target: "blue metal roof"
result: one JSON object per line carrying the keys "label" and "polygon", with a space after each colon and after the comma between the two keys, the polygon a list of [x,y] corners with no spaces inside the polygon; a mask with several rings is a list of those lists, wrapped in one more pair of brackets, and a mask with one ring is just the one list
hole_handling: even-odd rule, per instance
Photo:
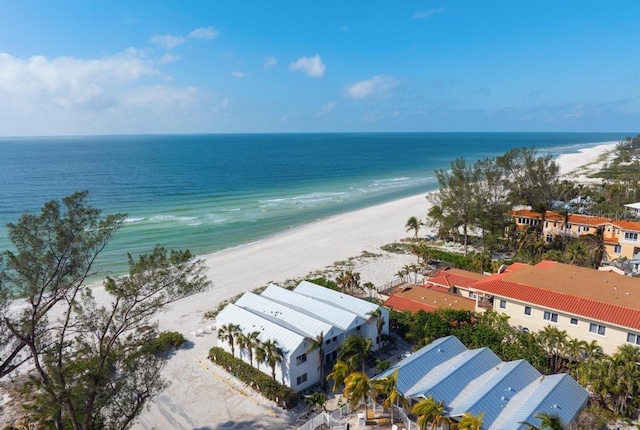
{"label": "blue metal roof", "polygon": [[446,405],[456,398],[459,393],[472,381],[491,369],[502,363],[502,360],[488,348],[478,348],[480,349],[468,350],[461,353],[433,369],[413,386],[406,394],[406,397],[414,398],[419,397],[428,397],[432,396],[439,401],[444,401]]}
{"label": "blue metal roof", "polygon": [[468,349],[454,336],[448,336],[435,341],[415,352],[410,356],[402,360],[375,377],[374,379],[379,379],[389,377],[398,369],[397,390],[403,395],[436,366],[437,366]]}

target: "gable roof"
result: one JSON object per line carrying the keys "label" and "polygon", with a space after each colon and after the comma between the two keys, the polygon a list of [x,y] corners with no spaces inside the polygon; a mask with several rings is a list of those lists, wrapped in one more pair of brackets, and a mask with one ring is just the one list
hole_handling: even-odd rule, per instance
{"label": "gable roof", "polygon": [[343,309],[295,292],[270,284],[260,295],[290,307],[300,312],[311,315],[320,320],[334,325],[344,331],[347,331],[364,323],[365,319],[353,313]]}
{"label": "gable roof", "polygon": [[416,301],[406,297],[394,294],[387,299],[383,304],[385,306],[400,311],[405,311],[416,312],[422,310],[426,312],[436,311],[437,307]]}
{"label": "gable roof", "polygon": [[327,288],[317,285],[307,281],[302,281],[293,291],[295,292],[343,309],[356,314],[365,319],[370,318],[372,313],[378,309],[379,305]]}
{"label": "gable roof", "polygon": [[426,371],[443,363],[461,353],[466,351],[466,347],[454,336],[448,336],[436,340],[397,363],[375,377],[374,379],[379,379],[389,377],[398,369],[397,390],[403,395],[425,376]]}
{"label": "gable roof", "polygon": [[446,287],[466,287],[484,278],[486,276],[479,273],[453,268],[447,268],[440,270],[435,276],[431,276],[426,280],[429,283]]}
{"label": "gable roof", "polygon": [[271,339],[276,340],[286,355],[288,355],[294,351],[305,341],[305,337],[287,328],[273,322],[248,310],[230,303],[217,315],[216,319],[218,327],[231,322],[240,326],[240,330],[244,333],[255,331],[260,332],[259,339],[265,341]]}
{"label": "gable roof", "polygon": [[428,286],[424,287],[418,286],[412,286],[401,291],[395,292],[383,305],[399,310],[410,310],[415,312],[420,309],[430,312],[438,308],[448,308],[475,311],[475,300],[464,297],[460,295],[451,293],[439,287]]}
{"label": "gable roof", "polygon": [[535,266],[524,267],[514,272],[497,276],[493,275],[484,280],[472,285],[471,289],[572,314],[579,315],[595,320],[640,330],[640,282],[636,279],[611,272],[607,272],[554,262],[544,261]]}
{"label": "gable roof", "polygon": [[343,331],[326,322],[315,318],[311,315],[301,312],[270,299],[250,292],[248,292],[235,302],[235,305],[246,309],[261,316],[277,324],[285,327],[305,337],[314,338],[322,333],[326,336],[336,336]]}

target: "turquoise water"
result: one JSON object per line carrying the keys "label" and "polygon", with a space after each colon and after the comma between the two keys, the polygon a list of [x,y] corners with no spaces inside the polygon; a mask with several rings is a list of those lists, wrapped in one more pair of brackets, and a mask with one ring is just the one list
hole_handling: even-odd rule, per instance
{"label": "turquoise water", "polygon": [[452,159],[462,156],[470,160],[498,154],[516,146],[534,146],[544,153],[567,153],[601,142],[622,140],[626,133],[390,133],[386,134],[297,134],[113,136],[39,138],[1,138],[0,144],[0,250],[9,248],[5,224],[16,221],[25,210],[36,214],[45,201],[60,198],[80,190],[89,190],[91,204],[106,213],[127,212],[127,221],[97,263],[104,273],[116,274],[125,271],[126,252],[135,255],[150,251],[157,243],[169,248],[188,249],[197,254],[204,254],[255,241],[286,229],[336,214],[415,194],[425,193],[435,188],[433,169],[446,167]]}

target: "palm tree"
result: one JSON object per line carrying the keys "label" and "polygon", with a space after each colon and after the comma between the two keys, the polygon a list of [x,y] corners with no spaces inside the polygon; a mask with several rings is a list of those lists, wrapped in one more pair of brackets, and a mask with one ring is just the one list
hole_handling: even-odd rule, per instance
{"label": "palm tree", "polygon": [[235,356],[235,342],[238,335],[241,334],[240,326],[232,323],[228,323],[228,324],[221,326],[218,331],[218,339],[225,341],[230,345],[232,356],[236,357]]}
{"label": "palm tree", "polygon": [[276,365],[282,362],[284,355],[283,351],[276,340],[269,339],[262,344],[263,350],[264,348],[265,360],[271,369],[272,373],[272,378],[276,381],[275,371]]}
{"label": "palm tree", "polygon": [[356,408],[362,399],[364,402],[364,408],[365,416],[367,416],[367,402],[368,398],[371,394],[372,389],[369,377],[363,372],[353,372],[345,380],[345,386],[343,394],[346,398],[350,397],[349,404],[352,409]]}
{"label": "palm tree", "polygon": [[251,366],[253,366],[253,354],[256,349],[260,344],[259,336],[261,332],[255,331],[246,334],[242,333],[239,334],[236,341],[241,350],[247,350]]}
{"label": "palm tree", "polygon": [[484,412],[479,413],[478,415],[474,415],[467,411],[462,417],[457,426],[458,430],[481,430],[482,428]]}
{"label": "palm tree", "polygon": [[339,360],[334,364],[332,372],[325,378],[328,380],[330,379],[334,381],[332,389],[333,393],[339,387],[343,384],[350,372],[347,364],[343,361]]}
{"label": "palm tree", "polygon": [[533,424],[526,422],[521,422],[526,430],[542,430],[546,429],[553,430],[565,430],[566,427],[560,417],[556,414],[549,414],[545,412],[538,412],[534,417],[540,421],[540,427],[536,426]]}
{"label": "palm tree", "polygon": [[557,329],[557,328],[547,324],[544,329],[538,332],[538,337],[540,344],[545,350],[547,353],[552,373],[559,373],[562,369],[567,340],[567,335],[566,331]]}
{"label": "palm tree", "polygon": [[382,315],[382,311],[380,307],[379,306],[376,310],[368,313],[366,314],[371,316],[371,318],[376,318],[377,340],[378,345],[381,342],[382,332],[384,328],[385,321],[383,316]]}
{"label": "palm tree", "polygon": [[325,388],[324,369],[324,333],[322,332],[315,337],[315,338],[311,340],[311,344],[307,352],[308,354],[318,349],[318,368],[320,377],[321,389],[323,392]]}
{"label": "palm tree", "polygon": [[341,292],[346,293],[352,293],[361,289],[360,282],[360,274],[351,270],[347,270],[340,273],[340,275],[336,278],[336,282]]}
{"label": "palm tree", "polygon": [[408,400],[397,390],[398,368],[391,376],[373,381],[372,385],[377,394],[381,394],[385,396],[385,399],[382,404],[383,408],[390,408],[391,414],[391,423],[394,423],[393,410],[393,406],[400,402],[405,408],[408,407]]}
{"label": "palm tree", "polygon": [[406,232],[414,231],[414,239],[417,239],[420,228],[424,225],[421,220],[420,220],[414,216],[413,216],[411,217],[410,217],[405,225],[406,229]]}
{"label": "palm tree", "polygon": [[370,351],[372,342],[370,338],[367,338],[354,334],[347,336],[345,342],[340,347],[338,358],[348,364],[350,370],[354,371],[360,367],[364,373],[366,359]]}
{"label": "palm tree", "polygon": [[430,426],[432,429],[448,422],[448,420],[445,416],[444,402],[436,402],[432,396],[429,397],[415,404],[412,409],[412,413],[418,417],[418,423],[420,430],[427,430]]}
{"label": "palm tree", "polygon": [[309,395],[304,396],[304,400],[307,405],[308,411],[316,411],[319,409],[327,413],[326,404],[328,400],[324,393],[316,392]]}

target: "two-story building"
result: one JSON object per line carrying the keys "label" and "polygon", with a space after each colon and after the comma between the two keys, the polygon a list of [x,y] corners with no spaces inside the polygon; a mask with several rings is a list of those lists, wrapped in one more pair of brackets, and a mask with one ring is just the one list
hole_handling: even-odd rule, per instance
{"label": "two-story building", "polygon": [[[336,360],[339,347],[349,335],[355,334],[371,338],[373,351],[381,346],[381,334],[389,334],[389,313],[387,308],[304,281],[293,291],[272,284],[259,295],[247,292],[233,304],[228,305],[217,315],[216,322],[218,328],[231,324],[237,324],[244,335],[254,331],[259,332],[258,339],[262,342],[272,340],[277,341],[284,354],[282,361],[276,366],[276,379],[295,390],[300,391],[320,382],[319,356],[321,348],[311,349],[312,343],[323,335],[322,364],[326,369]],[[253,353],[253,366],[270,375],[271,369],[263,363],[258,363]],[[236,356],[250,363],[248,351],[241,350],[236,344],[235,348]],[[231,352],[231,345],[224,340],[219,340],[218,345],[227,351]]]}
{"label": "two-story building", "polygon": [[556,236],[575,238],[591,234],[595,235],[598,229],[602,229],[602,237],[605,247],[604,261],[610,261],[625,257],[630,259],[640,252],[640,221],[618,220],[590,215],[570,214],[564,216],[554,211],[547,211],[543,219],[542,214],[528,209],[512,210],[512,216],[517,228],[525,229],[531,226],[537,226],[544,222],[541,230],[546,242],[552,242]]}
{"label": "two-story building", "polygon": [[640,346],[640,281],[636,278],[621,275],[612,271],[602,271],[550,261],[544,261],[534,266],[519,264],[513,265],[503,272],[488,277],[472,285],[471,289],[478,294],[477,310],[481,311],[488,308],[507,314],[511,326],[520,326],[531,331],[538,331],[549,325],[565,330],[568,336],[589,342],[596,340],[606,354],[613,354],[618,346],[628,343]]}

